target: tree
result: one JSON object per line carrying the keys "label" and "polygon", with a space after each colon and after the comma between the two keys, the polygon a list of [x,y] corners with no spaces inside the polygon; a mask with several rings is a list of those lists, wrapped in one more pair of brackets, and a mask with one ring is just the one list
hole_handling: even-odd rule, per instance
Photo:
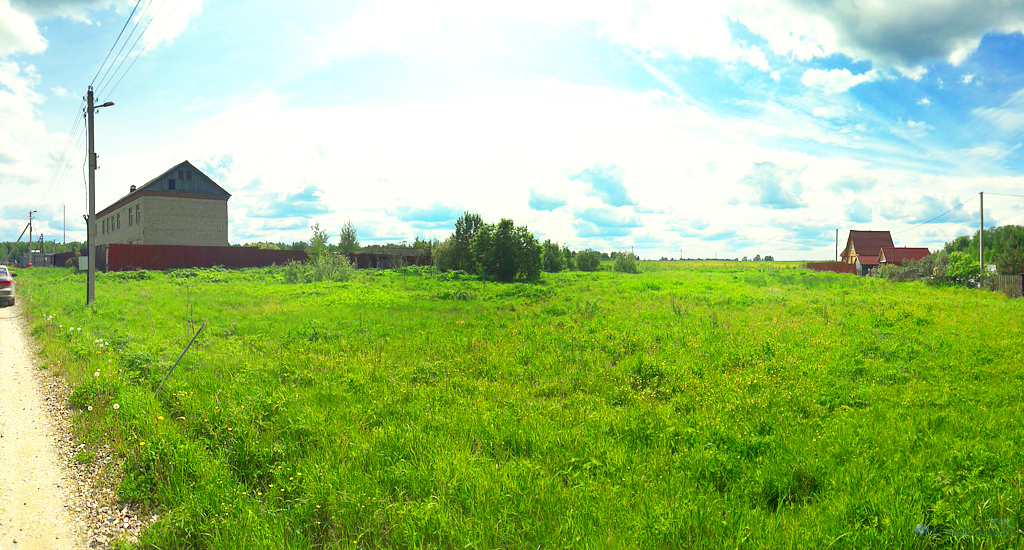
{"label": "tree", "polygon": [[543,244],[542,249],[542,262],[544,271],[550,273],[556,273],[562,271],[565,266],[565,258],[563,253],[558,244],[554,243],[550,240],[546,240]]}
{"label": "tree", "polygon": [[562,249],[564,269],[568,270],[572,270],[576,269],[575,261],[573,252],[566,246]]}
{"label": "tree", "polygon": [[753,257],[753,261],[758,262],[762,261],[762,256],[761,258],[760,254],[756,254],[754,258]]}
{"label": "tree", "polygon": [[341,253],[348,254],[354,254],[358,252],[360,248],[360,244],[357,238],[357,231],[351,221],[347,221],[341,228],[339,237],[340,237],[338,248]]}
{"label": "tree", "polygon": [[329,239],[327,232],[321,229],[319,222],[315,221],[311,228],[312,234],[309,243],[309,254],[314,256],[319,255],[327,251],[327,247]]}
{"label": "tree", "polygon": [[516,227],[511,219],[502,219],[497,225],[483,224],[476,230],[471,249],[474,257],[478,258],[482,276],[486,278],[503,282],[511,282],[515,280],[534,281],[539,279],[541,268],[541,247],[530,231],[524,226]]}
{"label": "tree", "polygon": [[768,262],[772,262],[775,261],[772,255],[767,255],[765,256],[764,257],[764,261]]}
{"label": "tree", "polygon": [[587,249],[576,254],[575,258],[577,266],[580,271],[591,272],[597,271],[599,267],[601,259],[601,253],[591,249]]}
{"label": "tree", "polygon": [[456,269],[471,273],[478,272],[477,266],[478,258],[474,257],[472,246],[476,234],[484,224],[480,215],[465,211],[463,215],[456,221],[454,234],[448,238],[452,240],[451,249],[451,269]]}
{"label": "tree", "polygon": [[977,284],[980,272],[979,266],[976,260],[964,252],[955,251],[949,254],[949,258],[945,273],[946,277],[951,281],[956,284],[968,286]]}

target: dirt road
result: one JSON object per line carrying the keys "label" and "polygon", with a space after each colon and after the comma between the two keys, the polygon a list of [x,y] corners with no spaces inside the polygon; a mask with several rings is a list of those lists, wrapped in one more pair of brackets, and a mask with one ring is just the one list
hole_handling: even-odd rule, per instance
{"label": "dirt road", "polygon": [[57,437],[56,424],[48,411],[32,342],[26,331],[19,306],[0,308],[0,550],[71,549],[88,547],[80,535],[84,527],[71,511],[70,477],[55,448]]}

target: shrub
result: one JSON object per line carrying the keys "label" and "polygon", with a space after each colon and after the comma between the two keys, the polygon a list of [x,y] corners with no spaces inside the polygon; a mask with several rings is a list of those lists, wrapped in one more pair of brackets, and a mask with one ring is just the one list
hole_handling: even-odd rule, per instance
{"label": "shrub", "polygon": [[614,263],[614,271],[618,272],[635,274],[639,272],[637,259],[632,253],[626,252],[621,253],[617,254]]}
{"label": "shrub", "polygon": [[951,252],[949,256],[948,264],[945,271],[945,275],[947,279],[955,284],[967,286],[976,285],[978,281],[980,272],[979,265],[967,254],[963,252]]}
{"label": "shrub", "polygon": [[311,259],[308,263],[290,262],[282,268],[282,274],[286,282],[294,284],[327,281],[343,282],[352,278],[356,272],[346,255],[325,252],[317,255]]}
{"label": "shrub", "polygon": [[601,259],[600,253],[591,249],[587,249],[577,254],[575,258],[577,267],[580,271],[591,272],[597,271],[599,267]]}

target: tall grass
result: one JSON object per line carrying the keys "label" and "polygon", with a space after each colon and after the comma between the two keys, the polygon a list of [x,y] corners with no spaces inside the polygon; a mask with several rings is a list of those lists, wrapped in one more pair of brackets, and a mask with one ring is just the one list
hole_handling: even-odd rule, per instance
{"label": "tall grass", "polygon": [[[834,548],[1019,547],[1024,500],[1021,401],[1024,303],[992,294],[736,263],[721,267],[683,262],[679,269],[628,275],[610,272],[545,275],[543,285],[499,284],[436,276],[430,271],[358,272],[345,283],[286,284],[281,269],[99,275],[95,310],[80,305],[84,277],[59,269],[24,270],[18,283],[44,357],[68,378],[82,436],[88,445],[110,440],[127,461],[121,497],[159,509],[163,518],[143,535],[142,548],[492,548],[501,547]],[[209,323],[161,393],[152,393],[200,322]]]}

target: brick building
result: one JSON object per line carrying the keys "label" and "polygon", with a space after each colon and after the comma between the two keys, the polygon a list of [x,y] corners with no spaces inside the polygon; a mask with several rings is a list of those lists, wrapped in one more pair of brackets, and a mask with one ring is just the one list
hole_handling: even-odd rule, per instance
{"label": "brick building", "polygon": [[97,214],[97,244],[187,245],[192,246],[228,246],[228,223],[227,202],[231,195],[188,161],[184,161],[140,187],[132,186],[130,192]]}

